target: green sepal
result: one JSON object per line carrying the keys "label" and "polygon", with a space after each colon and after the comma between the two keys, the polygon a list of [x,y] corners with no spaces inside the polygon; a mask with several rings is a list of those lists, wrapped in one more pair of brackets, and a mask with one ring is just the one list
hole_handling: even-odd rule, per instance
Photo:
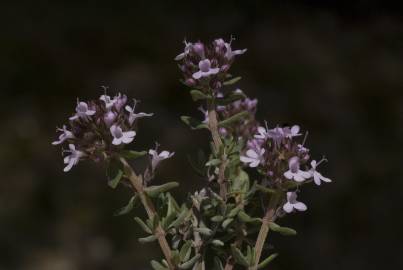
{"label": "green sepal", "polygon": [[238,121],[247,116],[250,114],[248,111],[243,111],[241,112],[236,114],[218,123],[218,126],[221,127],[227,127],[237,121]]}
{"label": "green sepal", "polygon": [[209,127],[205,124],[189,116],[181,116],[180,119],[192,129],[200,129],[207,128]]}
{"label": "green sepal", "polygon": [[150,235],[150,236],[142,238],[139,238],[138,241],[143,244],[145,243],[149,243],[154,241],[158,239],[157,238],[155,235]]}
{"label": "green sepal", "polygon": [[262,269],[264,268],[272,261],[278,256],[278,253],[274,253],[276,254],[273,254],[268,257],[264,260],[258,265],[258,269]]}
{"label": "green sepal", "polygon": [[232,244],[231,249],[232,255],[237,263],[245,267],[249,267],[249,264],[247,259],[238,248],[233,245]]}
{"label": "green sepal", "polygon": [[230,85],[234,84],[243,78],[240,76],[237,77],[233,78],[224,82],[223,85],[227,86]]}
{"label": "green sepal", "polygon": [[157,197],[159,194],[167,191],[171,189],[179,186],[179,183],[177,182],[169,182],[164,184],[156,186],[151,186],[144,188],[145,193],[149,196],[153,198]]}
{"label": "green sepal", "polygon": [[118,216],[128,214],[134,207],[137,201],[138,195],[139,194],[134,194],[136,195],[132,196],[128,203],[128,204],[121,208],[116,211],[115,210],[114,216]]}
{"label": "green sepal", "polygon": [[146,223],[142,221],[142,219],[138,217],[134,217],[134,219],[139,226],[147,233],[152,234],[152,230]]}
{"label": "green sepal", "polygon": [[273,222],[270,222],[269,224],[269,228],[273,231],[278,232],[283,235],[288,236],[292,236],[297,234],[297,233],[294,229],[286,227],[282,227],[277,224]]}
{"label": "green sepal", "polygon": [[196,255],[186,262],[179,265],[178,268],[182,270],[183,269],[188,269],[193,266],[196,262],[201,256],[200,254],[196,254]]}

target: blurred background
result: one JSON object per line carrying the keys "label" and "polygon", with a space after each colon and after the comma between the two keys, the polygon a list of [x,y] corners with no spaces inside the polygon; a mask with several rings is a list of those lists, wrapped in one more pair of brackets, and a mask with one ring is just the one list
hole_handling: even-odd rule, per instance
{"label": "blurred background", "polygon": [[335,181],[331,184],[306,188],[299,197],[310,207],[308,212],[287,217],[283,222],[299,231],[298,236],[290,238],[269,236],[280,255],[270,269],[367,269],[403,269],[402,201],[403,85],[403,9],[386,1],[286,1],[250,1],[100,1],[76,2],[36,1],[1,3],[0,82],[0,270],[68,270],[151,269],[148,260],[161,257],[157,244],[141,245],[136,240],[143,235],[131,218],[135,215],[143,215],[142,211],[119,217],[113,217],[113,212],[128,202],[130,195],[123,187],[113,191],[107,186],[104,168],[94,164],[82,162],[69,173],[64,173],[60,149],[49,144],[56,138],[55,127],[60,126],[74,110],[76,98],[91,99],[100,95],[103,91],[100,86],[108,85],[110,94],[121,92],[141,100],[141,111],[156,113],[152,119],[143,120],[133,148],[140,150],[153,147],[155,141],[161,142],[163,148],[176,152],[175,158],[163,163],[158,176],[159,181],[177,180],[182,184],[176,194],[183,199],[187,191],[203,186],[203,180],[197,177],[188,165],[186,156],[207,145],[208,133],[191,131],[178,119],[182,115],[202,116],[184,86],[179,83],[180,74],[173,59],[183,48],[183,38],[193,41],[236,36],[233,48],[248,48],[248,52],[236,60],[231,72],[244,77],[238,86],[252,97],[259,98],[258,119],[265,119],[272,125],[279,123],[300,124],[304,130],[309,130],[308,146],[318,160],[324,153],[330,162],[321,168],[322,173]]}

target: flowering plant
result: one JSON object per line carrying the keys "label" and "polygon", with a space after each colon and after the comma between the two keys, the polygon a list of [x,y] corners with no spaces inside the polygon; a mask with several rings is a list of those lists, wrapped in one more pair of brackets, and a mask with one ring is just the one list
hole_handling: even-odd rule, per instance
{"label": "flowering plant", "polygon": [[[63,150],[65,167],[64,172],[70,171],[81,160],[104,162],[108,165],[108,183],[113,189],[122,184],[131,188],[134,192],[127,205],[118,211],[118,215],[128,214],[139,200],[147,213],[145,218],[135,217],[135,220],[147,235],[138,240],[142,243],[157,241],[163,254],[164,259],[151,261],[151,265],[155,270],[192,269],[196,270],[265,269],[278,253],[267,254],[266,242],[269,230],[285,235],[296,235],[296,230],[278,224],[278,220],[285,215],[307,210],[306,204],[297,200],[297,194],[304,185],[312,182],[318,185],[332,180],[323,176],[317,171],[317,167],[327,159],[322,158],[319,162],[312,159],[306,146],[307,132],[303,133],[298,125],[269,127],[267,122],[260,123],[255,117],[258,100],[249,98],[242,90],[232,87],[241,77],[234,77],[228,72],[237,55],[245,54],[246,50],[232,50],[232,42],[217,39],[209,44],[185,42],[184,51],[175,58],[183,75],[182,83],[191,88],[190,93],[193,100],[202,104],[199,108],[204,118],[200,120],[182,115],[181,120],[194,130],[205,129],[212,133],[211,152],[207,159],[191,164],[206,180],[204,189],[191,192],[188,199],[180,205],[170,192],[178,183],[170,182],[159,185],[151,185],[159,163],[172,157],[175,153],[164,150],[160,151],[157,147],[141,151],[128,150],[128,146],[134,142],[138,131],[138,122],[141,118],[152,117],[152,113],[136,112],[137,101],[130,102],[126,96],[121,94],[111,97],[105,93],[99,99],[87,102],[78,100],[74,115],[69,118],[68,124],[57,130],[61,135],[51,144],[66,146],[68,150]],[[132,159],[148,158],[149,164],[143,172],[137,173],[131,165]]]}

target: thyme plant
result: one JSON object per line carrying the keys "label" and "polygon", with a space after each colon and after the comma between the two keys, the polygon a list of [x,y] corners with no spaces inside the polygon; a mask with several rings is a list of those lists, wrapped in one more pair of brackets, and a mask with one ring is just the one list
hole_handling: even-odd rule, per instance
{"label": "thyme plant", "polygon": [[[188,200],[179,204],[170,192],[179,183],[171,182],[153,186],[154,176],[160,162],[172,157],[175,153],[159,149],[159,144],[155,148],[136,151],[129,148],[135,140],[138,130],[138,121],[153,116],[152,113],[137,112],[137,100],[132,101],[120,93],[113,97],[104,94],[98,99],[87,102],[77,100],[75,112],[69,119],[68,124],[57,130],[60,134],[54,145],[62,145],[66,172],[83,160],[107,163],[108,185],[113,188],[124,184],[133,191],[133,196],[128,200],[128,204],[116,213],[121,215],[129,213],[139,201],[147,215],[133,218],[144,231],[145,236],[139,239],[140,243],[158,242],[164,258],[150,261],[154,270],[192,269],[196,270],[213,269],[217,270],[244,269],[252,270],[265,269],[278,253],[268,253],[267,239],[269,231],[286,235],[295,235],[296,231],[281,224],[280,219],[285,215],[307,210],[307,206],[296,199],[304,184],[314,183],[319,186],[323,182],[332,182],[329,178],[322,176],[316,168],[327,159],[312,160],[306,145],[307,132],[302,132],[298,125],[269,127],[268,122],[259,122],[255,117],[258,100],[250,98],[242,91],[233,86],[241,77],[234,77],[229,71],[237,56],[244,54],[246,50],[232,50],[232,40],[217,39],[208,44],[185,42],[184,51],[175,58],[183,76],[182,83],[190,88],[190,95],[203,115],[201,120],[182,115],[181,120],[194,130],[208,130],[211,134],[211,151],[207,158],[191,162],[197,174],[205,177],[205,188],[189,192]],[[141,158],[148,159],[148,166],[141,172],[133,168],[132,160]]]}

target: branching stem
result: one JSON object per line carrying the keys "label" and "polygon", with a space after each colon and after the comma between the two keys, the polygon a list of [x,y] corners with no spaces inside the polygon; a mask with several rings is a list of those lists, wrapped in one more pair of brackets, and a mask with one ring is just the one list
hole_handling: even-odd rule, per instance
{"label": "branching stem", "polygon": [[[149,218],[152,219],[157,215],[154,205],[150,199],[144,191],[143,180],[141,175],[137,175],[127,161],[123,157],[119,159],[123,164],[126,175],[131,184],[137,193],[146,211]],[[167,262],[170,270],[176,270],[174,263],[172,261],[172,252],[168,243],[165,236],[166,234],[165,230],[162,227],[159,222],[155,229],[154,234],[157,238],[162,251]]]}

